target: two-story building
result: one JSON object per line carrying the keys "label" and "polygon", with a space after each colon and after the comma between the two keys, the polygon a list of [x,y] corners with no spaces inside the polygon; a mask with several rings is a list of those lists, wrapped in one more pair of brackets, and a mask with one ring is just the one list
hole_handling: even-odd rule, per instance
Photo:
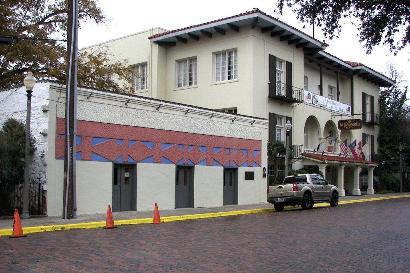
{"label": "two-story building", "polygon": [[[326,44],[257,9],[244,13],[172,31],[157,28],[102,43],[83,50],[103,50],[112,54],[113,58],[126,60],[135,69],[131,87],[138,95],[214,109],[226,112],[259,117],[269,119],[269,141],[285,141],[287,136],[292,152],[290,163],[294,169],[315,165],[332,182],[340,187],[340,195],[350,194],[361,195],[360,177],[368,177],[362,185],[367,186],[367,194],[374,194],[373,183],[374,156],[377,152],[379,100],[379,88],[390,86],[395,82],[380,73],[362,64],[344,61],[324,51]],[[362,124],[358,129],[339,128],[339,120],[360,119]],[[282,174],[284,167],[283,162],[274,175]],[[273,166],[266,166],[270,174],[274,174]]]}

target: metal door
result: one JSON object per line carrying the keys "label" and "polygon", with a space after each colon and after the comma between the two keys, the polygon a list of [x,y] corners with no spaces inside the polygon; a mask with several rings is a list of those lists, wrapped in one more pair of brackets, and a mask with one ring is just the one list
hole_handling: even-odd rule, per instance
{"label": "metal door", "polygon": [[312,188],[314,200],[323,200],[324,198],[324,181],[325,181],[322,176],[318,175],[311,175]]}
{"label": "metal door", "polygon": [[238,202],[238,180],[237,169],[231,168],[226,168],[228,169],[224,169],[223,186],[223,205],[228,205],[237,204]]}
{"label": "metal door", "polygon": [[113,211],[126,211],[135,210],[136,199],[135,188],[135,165],[118,165],[114,165],[113,180],[113,202],[112,206]]}
{"label": "metal door", "polygon": [[181,208],[194,207],[193,189],[194,187],[194,167],[177,166],[176,170],[175,191],[175,208]]}

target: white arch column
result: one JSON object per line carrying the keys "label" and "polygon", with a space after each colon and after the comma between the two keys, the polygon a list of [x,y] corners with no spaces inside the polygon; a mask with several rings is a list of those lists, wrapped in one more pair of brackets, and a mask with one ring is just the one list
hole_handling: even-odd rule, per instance
{"label": "white arch column", "polygon": [[368,181],[367,181],[368,183],[367,194],[374,194],[373,181],[373,175],[374,167],[369,167],[368,170]]}
{"label": "white arch column", "polygon": [[354,181],[354,185],[352,193],[352,195],[356,195],[357,196],[361,195],[359,179],[360,175],[360,168],[359,166],[355,166],[353,167]]}
{"label": "white arch column", "polygon": [[324,164],[318,164],[319,170],[323,175],[323,178],[327,179],[326,178],[326,166],[328,165]]}
{"label": "white arch column", "polygon": [[344,170],[345,166],[343,165],[339,165],[338,168],[338,175],[337,173],[338,181],[338,186],[337,184],[339,191],[339,196],[345,196],[344,181]]}

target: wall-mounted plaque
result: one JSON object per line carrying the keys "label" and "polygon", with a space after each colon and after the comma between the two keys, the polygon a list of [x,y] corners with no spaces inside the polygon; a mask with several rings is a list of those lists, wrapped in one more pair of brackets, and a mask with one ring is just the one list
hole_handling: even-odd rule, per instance
{"label": "wall-mounted plaque", "polygon": [[361,129],[362,127],[362,123],[361,119],[349,119],[345,120],[339,120],[338,123],[338,128],[341,130],[348,130]]}

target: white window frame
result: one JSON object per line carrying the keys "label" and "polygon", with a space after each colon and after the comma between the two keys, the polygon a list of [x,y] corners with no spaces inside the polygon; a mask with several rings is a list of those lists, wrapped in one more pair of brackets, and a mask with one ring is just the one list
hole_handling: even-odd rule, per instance
{"label": "white window frame", "polygon": [[308,91],[309,89],[308,88],[308,84],[309,80],[307,75],[304,75],[304,90]]}
{"label": "white window frame", "polygon": [[328,98],[335,101],[337,100],[336,93],[336,87],[331,85],[328,85]]}
{"label": "white window frame", "polygon": [[195,56],[193,57],[186,58],[184,59],[176,60],[175,67],[175,84],[176,88],[184,88],[197,86],[197,57]]}
{"label": "white window frame", "polygon": [[276,71],[275,75],[276,79],[276,95],[281,96],[286,96],[286,61],[279,58],[276,58]]}
{"label": "white window frame", "polygon": [[370,160],[371,154],[371,135],[369,134],[363,133],[364,139],[361,140],[363,145],[363,140],[365,140],[366,143],[367,144],[362,147],[362,150],[365,156],[366,160]]}
{"label": "white window frame", "polygon": [[277,121],[276,124],[275,137],[276,141],[281,141],[279,142],[285,143],[285,116],[276,116]]}
{"label": "white window frame", "polygon": [[139,63],[135,65],[134,64],[133,73],[133,81],[132,83],[134,92],[143,91],[148,89],[148,67],[147,62],[142,62],[144,63]]}
{"label": "white window frame", "polygon": [[238,79],[238,56],[237,49],[236,48],[232,49],[215,52],[213,54],[213,81],[217,83],[222,82],[227,82],[234,81]]}
{"label": "white window frame", "polygon": [[371,115],[372,114],[371,111],[371,96],[367,94],[365,94],[365,106],[366,118],[366,122],[370,122],[372,118]]}

